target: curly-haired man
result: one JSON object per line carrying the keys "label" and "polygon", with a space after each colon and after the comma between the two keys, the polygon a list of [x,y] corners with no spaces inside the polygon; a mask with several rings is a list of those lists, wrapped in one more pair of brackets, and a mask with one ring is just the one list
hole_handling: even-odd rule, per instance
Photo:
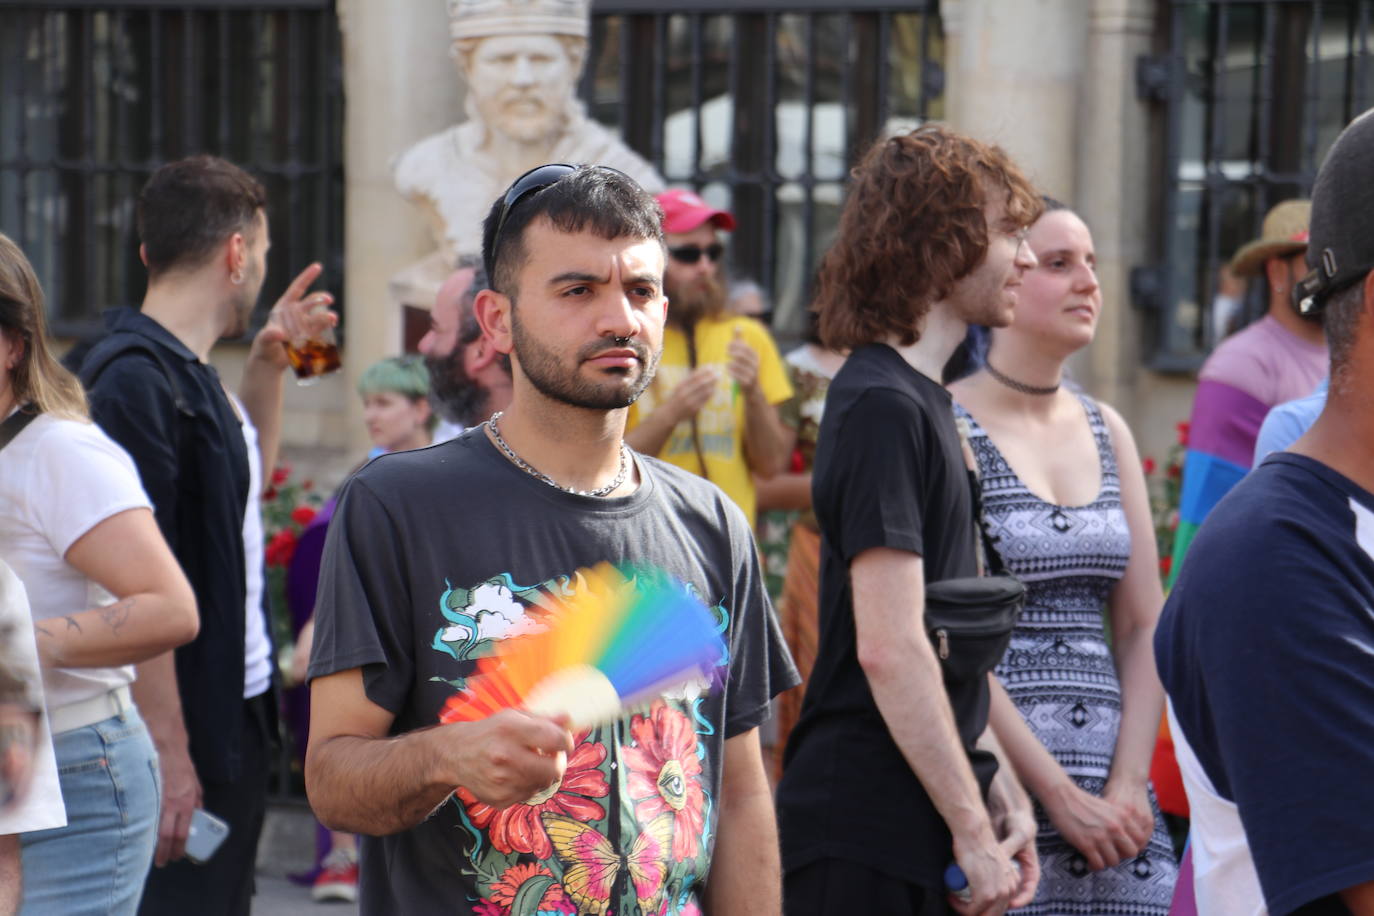
{"label": "curly-haired man", "polygon": [[[971,323],[1000,326],[1010,323],[1022,275],[1036,263],[1022,236],[1042,206],[1030,185],[1002,151],[935,125],[879,142],[858,165],[834,243],[821,267],[816,308],[825,344],[852,352],[830,386],[815,459],[812,497],[823,535],[818,658],[787,753],[778,799],[788,914],[833,912],[994,913],[1029,902],[1038,877],[1033,820],[1025,793],[1007,769],[997,774],[996,745],[987,729],[987,678],[961,683],[947,681],[924,629],[925,583],[976,574],[974,511],[965,463],[941,372]],[[952,861],[961,867],[970,885],[962,898],[945,893],[944,871]]]}

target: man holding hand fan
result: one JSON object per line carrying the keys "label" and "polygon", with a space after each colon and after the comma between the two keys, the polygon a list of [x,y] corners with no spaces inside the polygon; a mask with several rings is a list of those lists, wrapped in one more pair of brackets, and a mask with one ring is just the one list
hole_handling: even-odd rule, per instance
{"label": "man holding hand fan", "polygon": [[333,829],[361,832],[361,912],[454,913],[536,912],[779,913],[777,833],[756,732],[774,695],[798,683],[762,584],[746,517],[714,485],[623,445],[626,411],[651,380],[661,352],[666,308],[661,210],[631,178],[606,167],[547,165],[525,174],[494,205],[484,224],[484,258],[491,285],[473,306],[484,332],[513,363],[511,407],[448,443],[378,458],[348,482],[329,532],[317,605],[307,789],[319,819]]}

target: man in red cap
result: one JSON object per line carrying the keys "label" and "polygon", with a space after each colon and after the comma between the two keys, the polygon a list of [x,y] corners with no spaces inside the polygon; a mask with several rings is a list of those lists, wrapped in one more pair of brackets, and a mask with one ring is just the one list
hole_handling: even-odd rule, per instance
{"label": "man in red cap", "polygon": [[653,455],[715,482],[754,522],[756,503],[753,475],[767,479],[784,469],[790,442],[776,408],[793,394],[785,369],[768,329],[754,319],[728,313],[720,265],[724,249],[717,232],[734,230],[735,218],[727,211],[714,209],[693,191],[677,189],[656,196],[664,212],[664,231],[669,255],[664,279],[669,305],[662,355],[654,381],[630,409],[625,441],[641,453]]}

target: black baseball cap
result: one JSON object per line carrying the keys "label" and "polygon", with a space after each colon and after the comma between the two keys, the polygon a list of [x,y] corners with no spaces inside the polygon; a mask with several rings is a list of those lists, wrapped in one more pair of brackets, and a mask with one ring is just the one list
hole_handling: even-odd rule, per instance
{"label": "black baseball cap", "polygon": [[1294,295],[1301,314],[1313,314],[1322,309],[1333,294],[1361,279],[1374,267],[1374,109],[1370,109],[1351,122],[1336,139],[1319,171],[1313,191],[1307,257],[1310,272],[1295,286]]}

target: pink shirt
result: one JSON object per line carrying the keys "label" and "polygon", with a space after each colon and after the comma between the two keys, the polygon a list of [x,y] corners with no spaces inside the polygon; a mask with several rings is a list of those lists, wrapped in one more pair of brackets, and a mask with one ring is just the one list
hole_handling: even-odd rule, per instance
{"label": "pink shirt", "polygon": [[1324,343],[1312,343],[1290,332],[1274,317],[1267,315],[1220,343],[1204,365],[1199,376],[1200,381],[1220,382],[1237,388],[1269,407],[1310,394],[1328,373],[1328,352]]}

